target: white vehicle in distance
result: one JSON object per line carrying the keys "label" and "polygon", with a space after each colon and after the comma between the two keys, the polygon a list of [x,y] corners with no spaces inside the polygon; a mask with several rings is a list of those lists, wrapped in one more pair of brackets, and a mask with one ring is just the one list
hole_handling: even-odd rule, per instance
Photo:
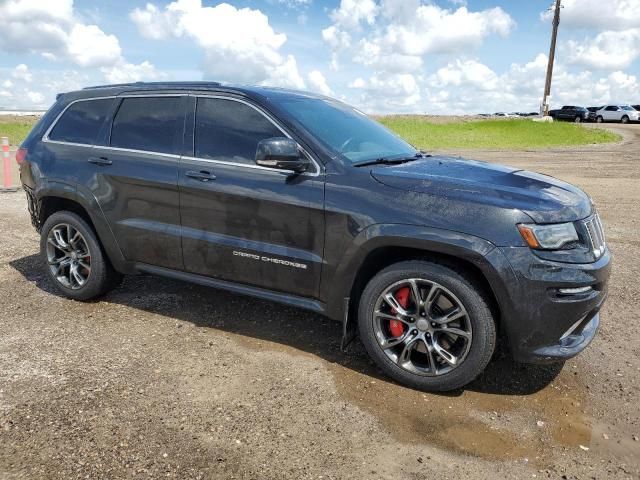
{"label": "white vehicle in distance", "polygon": [[607,105],[596,112],[596,120],[598,123],[609,122],[619,122],[623,123],[636,122],[640,121],[640,112],[636,110],[630,105]]}

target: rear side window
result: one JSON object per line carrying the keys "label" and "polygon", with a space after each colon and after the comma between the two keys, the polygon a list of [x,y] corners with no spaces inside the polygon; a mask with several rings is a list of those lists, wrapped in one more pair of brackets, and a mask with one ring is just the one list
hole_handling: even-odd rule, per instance
{"label": "rear side window", "polygon": [[95,145],[98,135],[109,113],[114,99],[98,99],[93,100],[79,101],[69,106],[60,118],[49,135],[50,140],[90,145]]}
{"label": "rear side window", "polygon": [[197,103],[195,133],[195,156],[199,158],[214,159],[247,164],[254,164],[257,145],[261,140],[274,137],[283,137],[284,135],[276,126],[257,110],[243,103],[231,100],[210,98],[198,98]]}
{"label": "rear side window", "polygon": [[114,147],[162,153],[177,153],[176,140],[182,131],[183,120],[182,109],[182,97],[146,97],[142,98],[124,98],[113,121],[110,146]]}

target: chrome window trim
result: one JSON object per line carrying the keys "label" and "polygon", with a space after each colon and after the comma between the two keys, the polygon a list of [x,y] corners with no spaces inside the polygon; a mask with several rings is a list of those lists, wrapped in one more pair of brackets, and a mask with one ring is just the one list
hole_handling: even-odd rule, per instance
{"label": "chrome window trim", "polygon": [[[131,153],[148,154],[162,156],[172,159],[198,161],[229,166],[254,169],[291,175],[295,174],[293,170],[278,169],[249,164],[197,157],[156,152],[149,150],[140,150],[92,144],[83,144],[50,139],[49,135],[65,112],[73,105],[80,102],[111,99],[162,97],[183,97],[204,98],[212,98],[239,102],[252,108],[262,115],[288,138],[293,139],[289,133],[269,114],[257,106],[243,99],[225,95],[191,93],[177,94],[153,94],[149,93],[139,94],[131,94],[104,96],[78,99],[70,102],[54,120],[43,136],[41,141],[48,143],[89,148],[94,148]],[[316,177],[321,174],[320,164],[316,160],[305,148],[299,145],[303,152],[308,157],[315,167],[315,172],[304,172],[299,176]],[[194,142],[195,140],[195,124],[194,126]]]}
{"label": "chrome window trim", "polygon": [[[211,159],[199,158],[201,157],[182,156],[181,159],[184,160],[193,161],[216,164],[225,166],[238,167],[242,167],[246,168],[266,171],[276,173],[290,175],[296,173],[292,170],[271,168],[258,165],[247,164],[243,164],[236,162],[227,161]],[[308,176],[317,176],[317,174],[310,174],[305,172],[299,175]]]}

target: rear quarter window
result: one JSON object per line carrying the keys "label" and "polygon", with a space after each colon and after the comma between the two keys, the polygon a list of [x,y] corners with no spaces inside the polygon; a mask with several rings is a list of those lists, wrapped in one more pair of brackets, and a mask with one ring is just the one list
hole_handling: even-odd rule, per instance
{"label": "rear quarter window", "polygon": [[48,136],[49,140],[81,144],[92,145],[96,143],[100,130],[104,124],[110,112],[114,99],[98,99],[94,100],[82,100],[72,104],[67,108],[57,122]]}

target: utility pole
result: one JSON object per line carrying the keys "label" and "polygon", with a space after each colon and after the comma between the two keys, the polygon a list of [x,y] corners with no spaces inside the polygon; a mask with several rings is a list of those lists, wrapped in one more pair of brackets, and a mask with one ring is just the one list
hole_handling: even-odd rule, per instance
{"label": "utility pole", "polygon": [[554,64],[556,44],[558,29],[560,22],[560,18],[561,0],[555,0],[555,8],[553,22],[553,26],[551,43],[546,77],[546,81],[543,99],[543,103],[542,107],[543,111],[543,116],[547,116],[549,111],[548,97],[550,96],[552,79]]}

